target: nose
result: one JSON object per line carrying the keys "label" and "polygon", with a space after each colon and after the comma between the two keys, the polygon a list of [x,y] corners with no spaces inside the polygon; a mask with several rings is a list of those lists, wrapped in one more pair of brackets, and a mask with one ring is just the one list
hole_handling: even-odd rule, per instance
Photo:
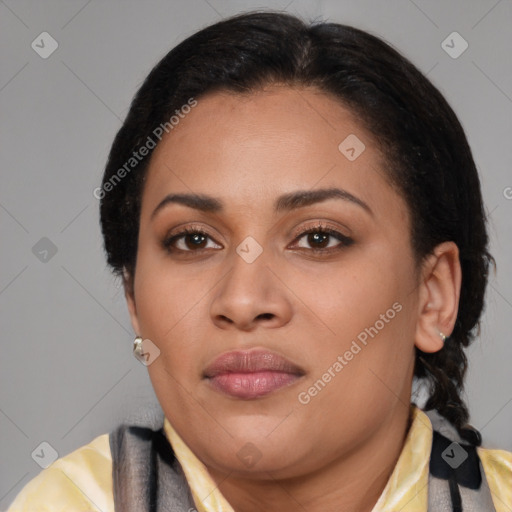
{"label": "nose", "polygon": [[269,257],[263,252],[257,259],[249,263],[235,253],[233,259],[233,265],[221,282],[213,296],[210,308],[211,319],[217,327],[224,329],[236,329],[250,332],[260,326],[268,328],[276,328],[287,324],[291,320],[292,310],[288,287],[277,277],[284,272],[275,261],[271,262]]}

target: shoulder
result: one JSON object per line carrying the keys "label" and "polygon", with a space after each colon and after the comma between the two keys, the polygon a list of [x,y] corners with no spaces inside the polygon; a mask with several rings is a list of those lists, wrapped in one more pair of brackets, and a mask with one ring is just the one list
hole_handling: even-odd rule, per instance
{"label": "shoulder", "polygon": [[63,457],[56,460],[52,465],[45,469],[25,485],[10,506],[7,512],[54,512],[64,510],[71,512],[78,511],[89,511],[114,512],[112,485],[112,461],[109,440],[109,434],[104,434],[97,437],[92,441]]}
{"label": "shoulder", "polygon": [[495,505],[498,512],[512,510],[512,452],[503,450],[478,447],[477,449]]}

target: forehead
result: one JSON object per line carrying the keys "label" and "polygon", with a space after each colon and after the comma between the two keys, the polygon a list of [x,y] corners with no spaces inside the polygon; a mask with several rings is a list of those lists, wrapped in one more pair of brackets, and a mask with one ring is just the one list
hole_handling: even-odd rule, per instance
{"label": "forehead", "polygon": [[[182,118],[177,126],[164,138],[155,151],[154,158],[158,158],[159,153],[172,149],[177,159],[184,155],[175,151],[179,145],[194,146],[201,152],[205,149],[210,156],[218,156],[224,154],[227,147],[232,154],[236,149],[233,145],[242,144],[240,150],[247,154],[251,149],[256,152],[263,148],[267,150],[288,151],[291,159],[295,154],[299,161],[304,153],[327,153],[331,155],[339,156],[338,145],[342,136],[357,133],[369,143],[369,134],[364,133],[362,125],[354,114],[338,100],[314,88],[304,88],[274,85],[266,89],[244,94],[238,94],[227,92],[215,92],[199,98],[197,106]],[[213,140],[215,144],[206,148],[205,144]],[[263,158],[266,153],[261,153],[258,157]],[[286,143],[279,147],[281,141]]]}
{"label": "forehead", "polygon": [[217,92],[198,99],[197,103],[161,141],[153,153],[146,182],[143,203],[153,203],[167,193],[175,192],[208,194],[224,198],[238,205],[253,205],[256,200],[261,207],[273,196],[296,190],[340,186],[358,195],[366,202],[373,200],[383,205],[396,193],[388,184],[384,172],[385,164],[374,139],[363,127],[357,116],[338,100],[314,88],[293,88],[286,86],[273,86],[263,90],[243,95],[224,92]]}

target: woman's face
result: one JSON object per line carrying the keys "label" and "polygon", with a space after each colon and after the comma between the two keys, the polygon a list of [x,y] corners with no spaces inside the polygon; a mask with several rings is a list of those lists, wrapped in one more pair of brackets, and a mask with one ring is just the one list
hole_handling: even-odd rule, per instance
{"label": "woman's face", "polygon": [[[219,471],[261,475],[268,471],[285,476],[305,474],[349,453],[398,415],[408,416],[414,361],[415,332],[418,316],[418,279],[410,239],[410,220],[404,199],[386,181],[386,166],[369,134],[355,116],[335,100],[315,90],[277,86],[246,96],[217,93],[198,99],[198,103],[160,143],[153,153],[143,194],[133,299],[128,297],[135,332],[158,347],[160,355],[147,367],[157,396],[166,416],[184,440],[206,465]],[[189,201],[188,205],[170,199],[172,194],[198,195],[210,202]],[[206,233],[179,236],[185,228]],[[319,192],[336,189],[342,192],[325,196]]]}

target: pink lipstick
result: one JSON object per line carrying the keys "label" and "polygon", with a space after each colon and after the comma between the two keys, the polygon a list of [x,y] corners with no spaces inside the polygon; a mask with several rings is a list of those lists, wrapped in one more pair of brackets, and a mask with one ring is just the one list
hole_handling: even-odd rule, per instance
{"label": "pink lipstick", "polygon": [[278,354],[264,349],[255,349],[243,351],[234,351],[223,354],[215,359],[203,372],[203,377],[208,380],[209,384],[216,390],[236,398],[245,399],[253,399],[265,396],[286,386],[293,384],[305,374],[304,370]]}

